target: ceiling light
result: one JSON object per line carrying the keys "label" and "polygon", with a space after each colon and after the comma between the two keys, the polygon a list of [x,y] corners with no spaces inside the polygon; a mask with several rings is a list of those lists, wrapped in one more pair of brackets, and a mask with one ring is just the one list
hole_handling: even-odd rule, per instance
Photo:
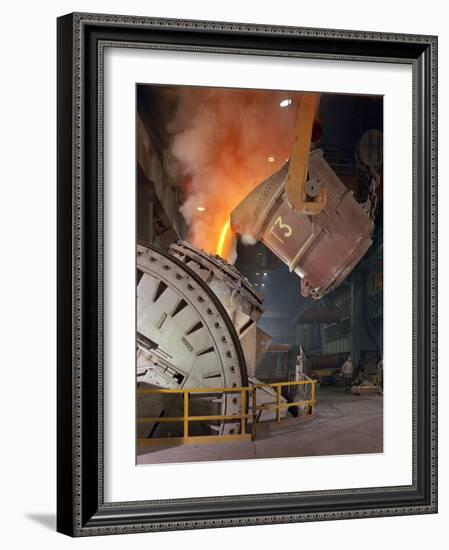
{"label": "ceiling light", "polygon": [[284,108],[290,106],[292,102],[292,100],[288,98],[283,100],[280,103],[280,107]]}
{"label": "ceiling light", "polygon": [[198,206],[197,209],[197,211],[202,212],[206,211],[205,210],[205,207],[202,206]]}
{"label": "ceiling light", "polygon": [[271,156],[269,157],[268,158],[268,162],[272,162],[271,163],[275,161],[275,157]]}
{"label": "ceiling light", "polygon": [[267,272],[264,272],[263,275],[266,276],[267,276]]}

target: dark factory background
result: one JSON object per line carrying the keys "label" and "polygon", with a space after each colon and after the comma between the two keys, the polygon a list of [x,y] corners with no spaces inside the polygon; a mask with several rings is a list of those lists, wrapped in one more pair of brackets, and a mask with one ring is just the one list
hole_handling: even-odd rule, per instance
{"label": "dark factory background", "polygon": [[[258,378],[269,382],[291,378],[301,346],[306,358],[306,374],[321,381],[323,385],[336,383],[342,365],[347,356],[351,354],[355,369],[355,375],[374,376],[383,352],[383,226],[382,190],[383,181],[381,176],[372,245],[362,260],[340,286],[320,300],[300,296],[300,278],[260,242],[250,246],[238,242],[236,267],[254,286],[263,295],[265,310],[258,325],[274,339],[256,373]],[[169,125],[177,100],[177,87],[138,85],[137,91],[137,236],[140,242],[154,244],[166,250],[172,242],[187,238],[189,228],[180,211],[184,198],[183,187],[168,174],[166,167],[166,153],[170,140]],[[366,131],[374,129],[382,131],[383,105],[381,97],[351,96],[326,94],[322,96],[320,104],[322,123],[319,148],[323,150],[325,159],[360,203],[367,199],[367,175],[358,162],[356,152],[361,137]]]}

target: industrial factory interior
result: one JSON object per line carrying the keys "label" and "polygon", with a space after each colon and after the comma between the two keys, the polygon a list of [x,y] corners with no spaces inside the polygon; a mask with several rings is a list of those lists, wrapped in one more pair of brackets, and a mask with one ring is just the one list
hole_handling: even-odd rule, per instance
{"label": "industrial factory interior", "polygon": [[383,100],[381,96],[140,84],[136,88],[136,286],[136,463],[145,464],[377,453],[383,453],[383,405],[384,383],[383,333]]}

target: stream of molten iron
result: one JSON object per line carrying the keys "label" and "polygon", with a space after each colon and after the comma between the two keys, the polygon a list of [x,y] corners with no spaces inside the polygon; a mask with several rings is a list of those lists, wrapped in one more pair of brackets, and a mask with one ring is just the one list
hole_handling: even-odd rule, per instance
{"label": "stream of molten iron", "polygon": [[216,254],[223,257],[223,250],[226,237],[228,232],[230,228],[230,219],[228,219],[228,220],[224,225],[221,231],[220,237],[217,245]]}

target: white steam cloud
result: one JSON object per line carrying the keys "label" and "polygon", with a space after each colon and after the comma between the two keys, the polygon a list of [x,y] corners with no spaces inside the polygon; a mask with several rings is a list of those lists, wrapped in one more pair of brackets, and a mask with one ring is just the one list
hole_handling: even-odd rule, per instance
{"label": "white steam cloud", "polygon": [[[300,94],[288,92],[197,88],[181,88],[177,107],[170,125],[171,141],[170,149],[166,160],[169,171],[182,188],[184,199],[180,210],[190,227],[189,240],[196,246],[215,253],[220,234],[232,211],[252,189],[282,166],[290,155],[296,122],[297,106]],[[293,102],[283,109],[279,103],[287,98]],[[248,244],[254,244],[253,240],[243,239]]]}

